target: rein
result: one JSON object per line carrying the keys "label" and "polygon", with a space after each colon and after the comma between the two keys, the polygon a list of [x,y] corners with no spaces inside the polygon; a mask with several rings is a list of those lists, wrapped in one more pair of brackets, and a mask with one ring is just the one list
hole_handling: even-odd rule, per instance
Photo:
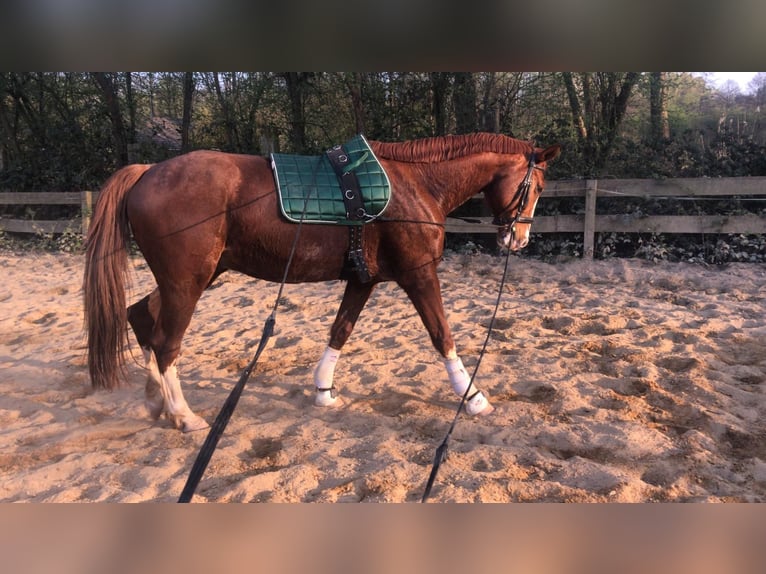
{"label": "rein", "polygon": [[461,399],[456,412],[444,439],[436,451],[431,472],[428,479],[421,501],[421,503],[425,503],[430,495],[432,487],[441,463],[447,459],[448,442],[457,422],[459,416],[468,398],[468,393],[474,388],[473,383],[485,353],[494,325],[506,281],[511,251],[507,250],[503,274],[501,279],[494,310],[490,322],[487,334],[472,374],[468,385]]}
{"label": "rein", "polygon": [[[535,218],[524,216],[523,212],[527,205],[531,189],[532,177],[535,170],[543,171],[546,169],[536,164],[533,153],[529,159],[527,171],[523,179],[520,183],[514,195],[506,206],[501,210],[501,214],[495,217],[489,225],[500,228],[506,227],[512,230],[517,223],[528,224],[532,224]],[[375,220],[378,222],[401,223],[432,225],[440,227],[446,227],[445,223],[430,221],[402,219],[394,219],[381,215]],[[452,216],[452,219],[460,220],[467,223],[476,224],[483,224],[481,220],[469,217],[462,217]],[[515,216],[511,219],[508,215],[514,205],[518,205]]]}

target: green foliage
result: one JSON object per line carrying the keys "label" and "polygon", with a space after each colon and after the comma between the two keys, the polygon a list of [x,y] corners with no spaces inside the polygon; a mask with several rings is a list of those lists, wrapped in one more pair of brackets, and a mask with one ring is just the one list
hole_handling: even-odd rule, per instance
{"label": "green foliage", "polygon": [[39,232],[32,234],[13,234],[0,230],[0,250],[5,251],[17,252],[40,251],[74,253],[84,253],[84,239],[80,229],[69,229],[64,232],[56,234],[52,233]]}
{"label": "green foliage", "polygon": [[69,229],[60,234],[37,232],[31,240],[31,243],[37,248],[47,251],[57,251],[69,253],[80,253],[84,251],[84,239],[80,229]]}
{"label": "green foliage", "polygon": [[[686,175],[760,175],[766,172],[766,125],[763,120],[763,89],[750,96],[712,91],[701,79],[682,72],[663,75],[670,138],[660,143],[649,140],[649,84],[646,73],[632,89],[613,141],[598,139],[609,131],[625,73],[583,73],[572,76],[575,89],[592,89],[591,98],[579,93],[589,129],[597,135],[587,146],[578,133],[562,72],[479,72],[475,73],[377,72],[356,73],[198,72],[193,74],[188,131],[190,148],[211,148],[243,153],[293,152],[299,137],[308,152],[318,152],[362,129],[369,138],[396,141],[453,132],[461,125],[488,131],[497,131],[546,145],[553,142],[563,143],[564,153],[551,169],[551,177],[575,177],[587,174],[595,144],[607,155],[603,175],[630,177],[676,177]],[[95,188],[118,166],[111,117],[102,92],[90,73],[5,72],[0,76],[0,189],[22,191]],[[158,161],[181,152],[186,73],[110,73],[132,161]],[[297,80],[288,87],[288,75]]]}
{"label": "green foliage", "polygon": [[[685,73],[663,73],[661,78],[669,137],[657,139],[650,103],[658,75],[621,73],[487,72],[203,72],[122,72],[97,75],[112,88],[116,107],[109,107],[109,95],[93,73],[0,72],[0,191],[72,191],[97,188],[120,164],[119,145],[126,145],[130,162],[157,162],[190,149],[219,149],[238,153],[267,154],[272,151],[316,153],[362,130],[371,139],[398,141],[470,129],[496,131],[543,145],[562,143],[563,155],[549,167],[548,179],[576,178],[585,176],[635,178],[746,176],[766,175],[766,75],[758,76],[753,95],[710,89],[701,78]],[[600,236],[596,256],[607,257],[628,253],[658,259],[684,256],[680,251],[657,236],[631,242],[621,236]],[[581,254],[583,246],[571,238],[548,235],[539,243],[539,256],[554,257]],[[754,249],[736,238],[718,245],[705,241],[704,260],[727,260]],[[1,215],[47,219],[76,217],[68,207],[35,207],[33,214],[18,213],[25,208],[3,207]],[[540,208],[547,213],[581,213],[578,200],[564,199]],[[577,124],[573,101],[582,104],[583,121],[592,137],[585,137]],[[37,238],[39,243],[62,242],[65,249],[78,249],[73,238]],[[685,212],[689,207],[665,202],[666,213]],[[477,248],[490,249],[480,239],[468,238]],[[653,205],[617,206],[640,210]]]}

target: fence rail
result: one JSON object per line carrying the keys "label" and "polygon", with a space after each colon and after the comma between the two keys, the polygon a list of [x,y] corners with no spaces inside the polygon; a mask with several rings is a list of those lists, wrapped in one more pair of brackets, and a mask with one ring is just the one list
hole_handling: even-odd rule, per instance
{"label": "fence rail", "polygon": [[0,205],[80,205],[80,218],[73,220],[44,220],[12,219],[0,217],[0,231],[19,233],[63,233],[69,231],[79,231],[83,234],[87,233],[93,204],[99,192],[87,191],[79,192],[0,192]]}
{"label": "fence rail", "polygon": [[[732,198],[749,196],[766,199],[766,177],[746,177],[742,178],[680,178],[657,180],[649,179],[595,180],[561,180],[547,182],[543,198],[585,197],[584,214],[544,216],[535,217],[533,233],[582,233],[584,237],[583,257],[593,258],[596,234],[602,232],[692,234],[766,234],[766,216],[753,214],[733,215],[692,215],[672,216],[650,215],[597,215],[596,206],[599,198],[614,197],[666,198],[671,199]],[[76,192],[0,193],[0,205],[80,205],[81,217],[74,220],[56,221],[0,218],[0,230],[21,233],[62,233],[68,231],[86,232],[90,221],[90,214],[99,192],[84,191]],[[495,233],[495,228],[490,225],[491,217],[472,218],[477,223],[469,223],[453,218],[448,218],[446,228],[448,233]]]}
{"label": "fence rail", "polygon": [[[584,214],[570,215],[537,216],[533,225],[533,233],[582,233],[584,237],[583,258],[593,258],[596,234],[602,232],[692,234],[766,234],[766,216],[753,214],[731,215],[687,215],[671,216],[626,214],[622,215],[597,215],[596,208],[598,198],[617,197],[662,198],[675,199],[732,198],[748,196],[766,199],[766,177],[744,177],[740,178],[679,178],[659,180],[648,179],[598,180],[561,180],[547,182],[542,201],[546,198],[585,197]],[[478,217],[475,224],[448,217],[446,231],[453,233],[495,233],[495,228],[490,225],[492,217]]]}

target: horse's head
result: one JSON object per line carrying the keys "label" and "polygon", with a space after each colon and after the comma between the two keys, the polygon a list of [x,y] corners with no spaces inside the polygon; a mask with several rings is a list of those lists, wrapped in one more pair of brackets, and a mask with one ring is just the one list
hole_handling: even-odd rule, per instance
{"label": "horse's head", "polygon": [[535,148],[532,154],[527,157],[525,162],[511,165],[502,171],[485,192],[485,196],[495,217],[493,223],[499,226],[497,234],[497,243],[503,249],[518,251],[528,245],[530,229],[538,199],[543,190],[545,178],[544,174],[547,162],[556,158],[560,152],[560,145],[554,145],[544,149]]}

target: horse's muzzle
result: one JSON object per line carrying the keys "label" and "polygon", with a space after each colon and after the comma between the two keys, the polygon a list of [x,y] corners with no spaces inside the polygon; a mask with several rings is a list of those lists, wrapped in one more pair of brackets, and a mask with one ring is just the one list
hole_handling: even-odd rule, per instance
{"label": "horse's muzzle", "polygon": [[501,228],[497,231],[496,241],[501,250],[509,250],[513,252],[517,252],[526,247],[529,241],[529,226],[525,224],[523,232],[518,225],[509,225]]}

